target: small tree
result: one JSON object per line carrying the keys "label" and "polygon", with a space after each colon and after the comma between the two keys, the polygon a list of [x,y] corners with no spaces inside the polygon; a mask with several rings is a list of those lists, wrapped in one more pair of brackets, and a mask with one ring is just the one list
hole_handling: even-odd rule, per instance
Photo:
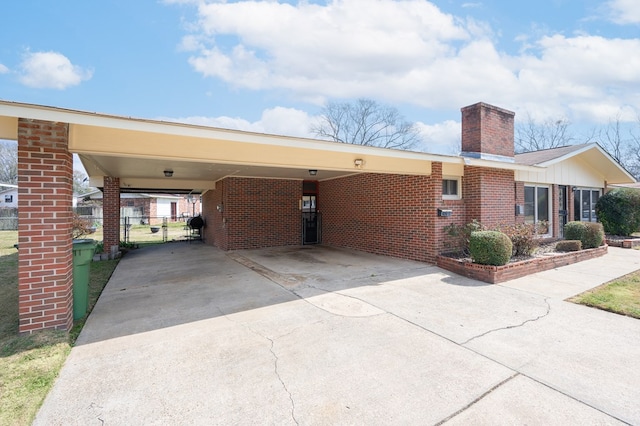
{"label": "small tree", "polygon": [[617,188],[600,197],[596,205],[596,212],[598,219],[603,225],[605,233],[612,235],[628,236],[640,230],[640,191],[630,188]]}

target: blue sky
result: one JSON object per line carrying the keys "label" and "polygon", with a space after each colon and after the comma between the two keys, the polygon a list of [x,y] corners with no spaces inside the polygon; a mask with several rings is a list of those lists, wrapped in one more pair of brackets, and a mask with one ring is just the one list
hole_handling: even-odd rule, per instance
{"label": "blue sky", "polygon": [[326,102],[368,98],[397,107],[407,119],[417,122],[425,141],[419,150],[455,154],[460,132],[460,108],[481,100],[516,112],[516,120],[568,119],[576,132],[602,126],[614,118],[635,125],[640,114],[640,3],[636,0],[438,1],[346,0],[266,1],[158,0],[61,0],[22,0],[3,4],[4,21],[0,29],[0,99],[144,118],[172,120],[270,133],[310,137],[309,128]]}

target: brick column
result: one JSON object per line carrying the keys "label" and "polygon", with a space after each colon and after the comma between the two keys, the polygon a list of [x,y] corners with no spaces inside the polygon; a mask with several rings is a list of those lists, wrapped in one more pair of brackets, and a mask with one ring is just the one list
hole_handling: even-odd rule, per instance
{"label": "brick column", "polygon": [[18,252],[19,332],[26,333],[48,328],[68,330],[73,326],[72,291],[73,279],[72,226],[73,162],[72,155],[68,150],[68,124],[35,120],[18,119],[18,194],[19,248]]}
{"label": "brick column", "polygon": [[105,252],[110,254],[112,246],[119,246],[120,240],[120,187],[119,178],[115,177],[104,177],[103,196],[103,243]]}

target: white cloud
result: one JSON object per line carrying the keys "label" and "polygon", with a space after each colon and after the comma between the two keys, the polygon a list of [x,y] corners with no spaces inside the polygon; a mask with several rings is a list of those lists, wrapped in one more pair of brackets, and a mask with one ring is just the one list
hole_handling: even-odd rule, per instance
{"label": "white cloud", "polygon": [[161,120],[228,129],[248,131],[260,133],[293,136],[307,138],[312,138],[313,136],[310,130],[313,118],[304,111],[298,110],[293,108],[275,107],[276,108],[265,109],[262,114],[260,120],[253,122],[237,117],[209,117],[197,116],[174,118],[164,117],[158,118]]}
{"label": "white cloud", "polygon": [[[433,4],[424,0],[393,1],[389,0],[329,0],[325,5],[304,1],[293,4],[270,1],[257,2],[251,1],[224,2],[173,0],[173,3],[197,3],[197,20],[190,25],[191,32],[183,38],[182,48],[191,52],[190,64],[197,72],[236,87],[254,90],[274,90],[308,102],[321,104],[328,99],[349,99],[365,97],[393,104],[409,104],[432,109],[455,109],[481,101],[540,116],[540,118],[566,116],[572,121],[589,120],[607,121],[611,117],[602,115],[616,108],[628,110],[624,117],[639,114],[640,56],[631,53],[640,51],[640,38],[616,39],[586,34],[542,36],[540,32],[521,37],[522,51],[508,53],[498,48],[494,30],[486,23],[457,17],[444,13]],[[613,0],[608,6],[639,23],[640,3],[635,0]]]}
{"label": "white cloud", "polygon": [[452,155],[458,155],[460,152],[461,130],[461,123],[451,120],[433,125],[424,124],[420,122],[416,123],[421,137],[423,141],[414,149],[423,152]]}
{"label": "white cloud", "polygon": [[5,74],[9,72],[9,68],[4,65],[0,63],[0,74]]}
{"label": "white cloud", "polygon": [[94,72],[75,65],[65,56],[56,52],[27,52],[24,56],[23,60],[20,66],[20,78],[21,83],[27,86],[37,88],[46,88],[62,90],[79,84],[83,81],[90,79]]}
{"label": "white cloud", "polygon": [[610,17],[613,22],[624,25],[627,24],[640,24],[640,3],[636,0],[612,0],[607,3],[607,5],[610,9]]}

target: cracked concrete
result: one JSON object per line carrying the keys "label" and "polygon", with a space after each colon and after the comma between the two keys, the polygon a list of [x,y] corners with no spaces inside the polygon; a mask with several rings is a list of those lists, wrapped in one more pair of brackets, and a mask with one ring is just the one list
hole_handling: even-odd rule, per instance
{"label": "cracked concrete", "polygon": [[[226,254],[214,248],[197,244],[170,244],[132,252],[123,259],[96,306],[34,424],[321,424],[601,424],[640,423],[640,346],[634,336],[640,335],[640,321],[563,302],[561,297],[587,285],[568,282],[566,268],[499,285],[479,283],[426,264],[319,246],[245,251]],[[593,271],[599,283],[640,268],[640,252],[611,249],[607,256],[582,263],[575,275],[592,286],[595,278],[583,279],[583,273]]]}
{"label": "cracked concrete", "polygon": [[461,345],[465,345],[476,339],[478,339],[495,332],[506,330],[510,330],[510,329],[522,327],[528,323],[535,322],[549,315],[551,310],[551,307],[548,301],[548,298],[545,298],[544,300],[547,306],[547,311],[543,314],[536,317],[525,320],[518,324],[510,325],[489,330],[483,333],[473,337],[461,343]]}

